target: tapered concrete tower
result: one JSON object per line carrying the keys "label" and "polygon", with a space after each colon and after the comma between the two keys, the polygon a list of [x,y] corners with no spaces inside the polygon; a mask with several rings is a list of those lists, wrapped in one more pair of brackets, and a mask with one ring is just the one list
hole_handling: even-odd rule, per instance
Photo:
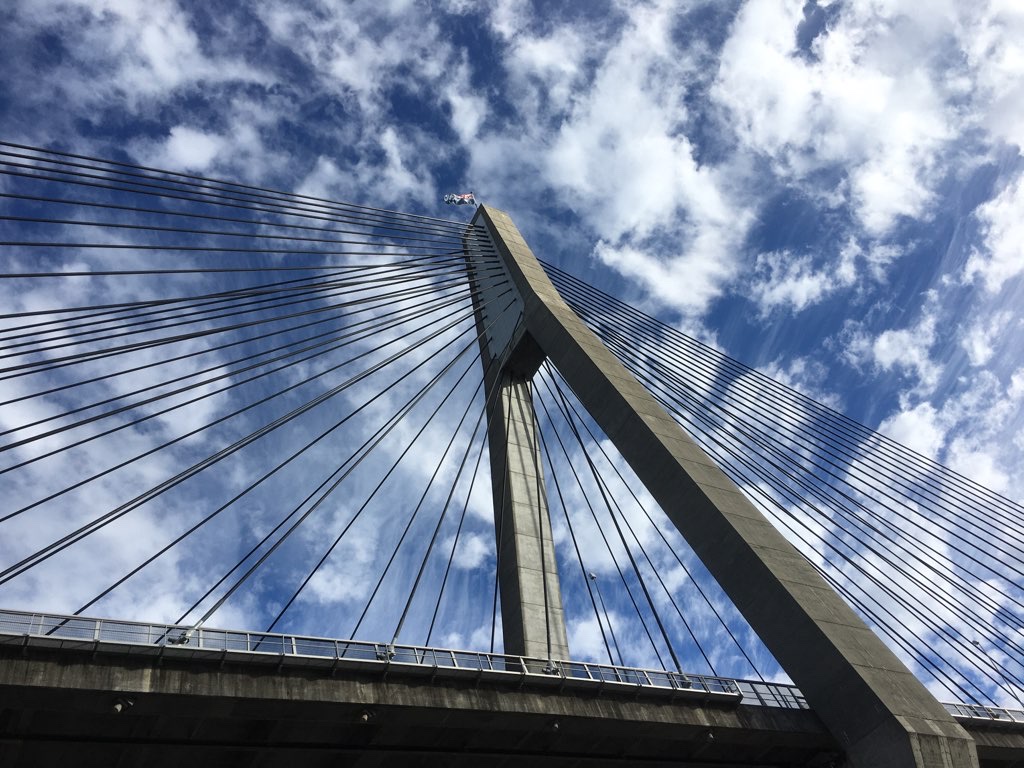
{"label": "tapered concrete tower", "polygon": [[[489,304],[477,319],[489,332],[484,361],[493,360],[488,386],[501,388],[502,412],[492,420],[491,449],[497,515],[503,615],[508,652],[537,648],[526,640],[541,634],[540,619],[551,631],[558,597],[549,591],[557,584],[548,523],[527,382],[542,359],[549,359],[795,683],[847,755],[848,765],[858,768],[977,768],[979,759],[972,739],[914,676],[669,415],[563,301],[506,213],[481,206],[473,220],[490,235],[512,289],[507,295],[504,277],[481,286]],[[547,614],[536,609],[541,581],[548,585]],[[519,606],[511,584],[518,581]]]}
{"label": "tapered concrete tower", "polygon": [[523,327],[523,304],[505,265],[483,267],[477,248],[467,245],[468,262],[471,275],[485,381],[486,402],[493,404],[488,430],[497,544],[497,562],[505,653],[548,660],[569,659],[569,651],[543,473],[538,427],[533,405],[531,380],[545,356]]}

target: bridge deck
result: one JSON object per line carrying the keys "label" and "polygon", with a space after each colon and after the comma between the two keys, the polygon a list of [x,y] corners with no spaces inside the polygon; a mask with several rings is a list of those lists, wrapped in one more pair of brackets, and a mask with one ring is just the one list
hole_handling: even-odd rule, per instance
{"label": "bridge deck", "polygon": [[[510,656],[207,629],[182,643],[182,627],[5,612],[0,613],[0,765],[46,764],[179,766],[182,762],[216,765],[428,765],[442,760],[448,765],[666,765],[765,766],[828,765],[837,753],[832,740],[792,687],[566,661],[551,667],[545,661]],[[1024,758],[1024,729],[1007,710],[962,710],[959,718],[975,736],[984,765],[1008,766]]]}

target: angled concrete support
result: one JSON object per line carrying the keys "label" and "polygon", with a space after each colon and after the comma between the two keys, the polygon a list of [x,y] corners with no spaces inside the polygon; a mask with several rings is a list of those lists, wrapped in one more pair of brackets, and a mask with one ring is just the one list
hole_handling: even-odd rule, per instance
{"label": "angled concrete support", "polygon": [[506,213],[481,206],[474,221],[487,228],[522,301],[523,326],[557,368],[584,405],[793,680],[846,753],[849,765],[858,768],[976,768],[978,759],[973,740],[925,688],[682,429],[565,304]]}

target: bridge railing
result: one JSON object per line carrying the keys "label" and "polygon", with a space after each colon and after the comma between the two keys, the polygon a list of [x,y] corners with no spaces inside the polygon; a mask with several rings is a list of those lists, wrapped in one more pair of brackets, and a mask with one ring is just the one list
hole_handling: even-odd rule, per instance
{"label": "bridge railing", "polygon": [[960,703],[947,703],[943,705],[951,714],[958,719],[967,721],[971,720],[976,721],[982,720],[991,725],[1024,725],[1024,710],[992,706],[964,704]]}
{"label": "bridge railing", "polygon": [[0,610],[0,644],[20,644],[146,656],[284,663],[292,665],[379,670],[383,667],[409,672],[495,679],[527,678],[531,684],[637,691],[648,693],[790,709],[807,709],[807,705],[798,689],[790,685],[579,661],[549,660],[494,653],[283,634],[216,629],[5,610]]}

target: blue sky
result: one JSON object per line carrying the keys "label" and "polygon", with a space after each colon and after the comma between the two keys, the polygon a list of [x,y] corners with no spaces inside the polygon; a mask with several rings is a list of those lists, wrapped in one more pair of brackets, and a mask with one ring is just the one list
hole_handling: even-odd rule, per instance
{"label": "blue sky", "polygon": [[6,139],[431,215],[459,216],[441,204],[443,193],[473,191],[481,202],[509,211],[537,255],[1012,498],[1024,498],[1024,344],[1024,42],[1024,10],[1011,0],[918,3],[910,0],[559,3],[463,0],[283,3],[185,2],[178,0],[12,0],[0,12],[0,136]]}

